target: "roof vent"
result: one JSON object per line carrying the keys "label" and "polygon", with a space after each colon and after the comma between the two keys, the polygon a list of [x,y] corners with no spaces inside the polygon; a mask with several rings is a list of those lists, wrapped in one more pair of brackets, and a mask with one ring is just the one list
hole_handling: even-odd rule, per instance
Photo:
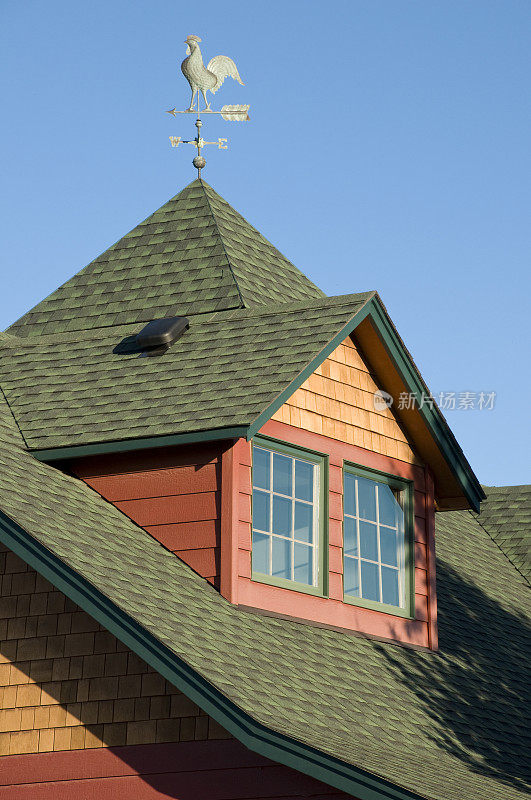
{"label": "roof vent", "polygon": [[189,320],[185,317],[177,317],[157,319],[150,321],[136,336],[136,343],[141,350],[154,352],[155,347],[157,354],[165,352],[189,327]]}

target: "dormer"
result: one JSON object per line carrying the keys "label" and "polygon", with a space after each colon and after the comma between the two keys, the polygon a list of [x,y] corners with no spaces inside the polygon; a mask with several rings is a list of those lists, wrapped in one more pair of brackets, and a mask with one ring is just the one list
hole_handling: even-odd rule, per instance
{"label": "dormer", "polygon": [[[479,507],[483,492],[460,448],[435,404],[376,292],[327,298],[205,183],[194,182],[14,325],[1,378],[10,406],[32,454],[78,476],[213,585],[228,602],[255,613],[291,618],[300,622],[431,649],[437,648],[434,511]],[[138,337],[151,321],[183,318],[177,337],[148,353]],[[28,368],[11,372],[9,358]]]}

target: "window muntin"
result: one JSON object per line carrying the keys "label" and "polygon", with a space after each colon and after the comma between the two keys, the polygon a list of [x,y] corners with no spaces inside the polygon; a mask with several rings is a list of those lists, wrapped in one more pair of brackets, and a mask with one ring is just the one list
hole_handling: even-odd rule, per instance
{"label": "window muntin", "polygon": [[379,480],[346,469],[344,476],[344,593],[347,598],[357,598],[361,601],[405,609],[408,598],[406,552],[407,539],[406,534],[407,516],[406,511],[407,487],[395,481]]}
{"label": "window muntin", "polygon": [[288,585],[292,583],[314,588],[320,587],[320,527],[321,459],[286,452],[287,448],[277,449],[253,443],[253,512],[252,565],[253,575],[267,577],[273,582]]}

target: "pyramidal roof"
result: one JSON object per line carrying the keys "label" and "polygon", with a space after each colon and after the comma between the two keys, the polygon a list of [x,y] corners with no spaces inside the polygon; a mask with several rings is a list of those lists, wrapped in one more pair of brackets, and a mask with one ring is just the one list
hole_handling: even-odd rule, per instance
{"label": "pyramidal roof", "polygon": [[206,183],[197,179],[12,325],[8,331],[24,336],[44,333],[59,333],[147,321],[164,316],[202,314],[216,311],[320,298],[325,295],[301,272]]}

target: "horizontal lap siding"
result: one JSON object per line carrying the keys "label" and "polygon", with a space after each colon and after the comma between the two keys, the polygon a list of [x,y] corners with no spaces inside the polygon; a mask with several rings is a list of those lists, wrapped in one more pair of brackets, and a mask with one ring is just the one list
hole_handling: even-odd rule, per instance
{"label": "horizontal lap siding", "polygon": [[78,800],[96,797],[100,800],[153,800],[164,796],[183,800],[298,800],[304,798],[315,800],[357,800],[308,776],[280,765],[248,750],[235,740],[120,747],[105,750],[7,757],[4,761],[0,781],[0,798],[7,797],[11,800]]}
{"label": "horizontal lap siding", "polygon": [[158,451],[148,451],[85,459],[70,464],[72,471],[201,575],[218,588],[220,570],[221,447],[209,445],[196,445],[191,447],[169,448]]}
{"label": "horizontal lap siding", "polygon": [[347,338],[315,371],[275,414],[272,419],[378,453],[411,463],[420,464],[394,414],[390,409],[376,410],[374,406],[374,394],[380,387],[371,374],[367,365],[351,339]]}
{"label": "horizontal lap siding", "polygon": [[185,696],[14,554],[3,547],[0,551],[0,755],[76,750],[153,743],[230,738],[229,734]]}

